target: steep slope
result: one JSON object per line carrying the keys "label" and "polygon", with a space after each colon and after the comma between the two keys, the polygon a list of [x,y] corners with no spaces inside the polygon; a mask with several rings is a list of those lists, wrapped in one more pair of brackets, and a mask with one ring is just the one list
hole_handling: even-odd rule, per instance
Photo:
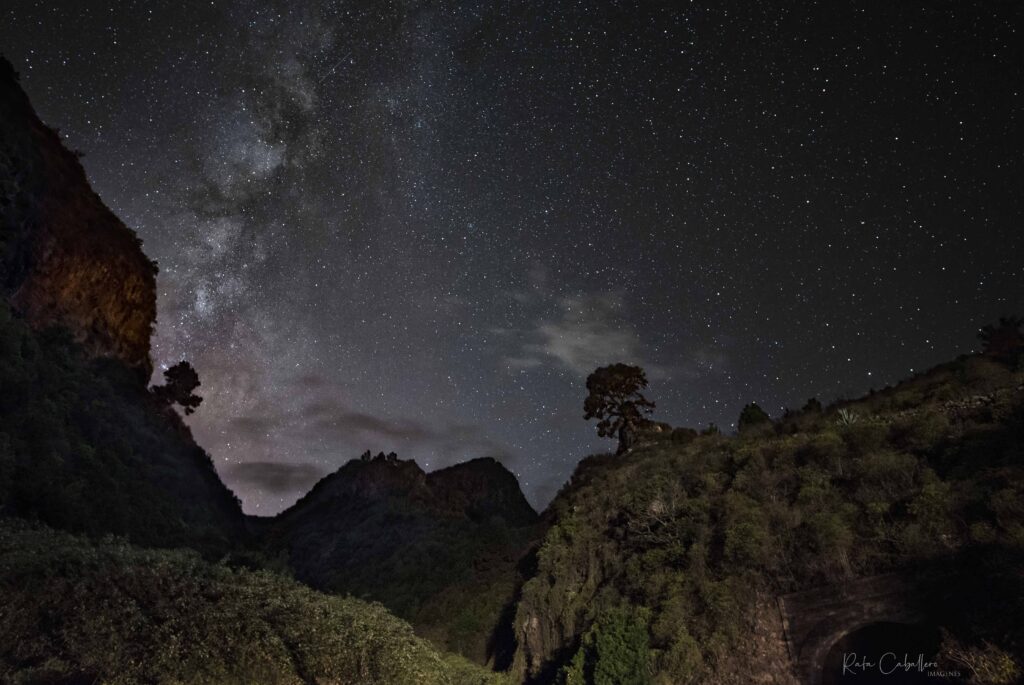
{"label": "steep slope", "polygon": [[294,506],[265,525],[264,541],[268,556],[285,556],[297,577],[316,588],[380,601],[400,616],[412,622],[420,634],[480,662],[504,663],[508,657],[499,628],[503,614],[514,598],[518,580],[517,565],[529,543],[538,537],[537,516],[524,498],[513,475],[493,459],[479,459],[426,475],[414,462],[382,457],[370,460],[353,460],[322,480]]}
{"label": "steep slope", "polygon": [[133,370],[114,359],[90,357],[62,328],[36,333],[0,300],[0,460],[0,510],[2,514],[39,519],[55,527],[90,534],[113,533],[126,536],[138,544],[162,546],[188,545],[216,555],[245,541],[245,522],[238,501],[219,479],[207,454],[193,442],[190,432],[171,408],[157,404]]}
{"label": "steep slope", "polygon": [[57,324],[65,328],[92,354],[116,357],[148,378],[151,367],[149,356],[150,337],[156,313],[155,266],[142,251],[138,237],[107,208],[90,187],[76,155],[63,147],[57,134],[43,124],[35,114],[9,62],[0,57],[0,290],[35,329]]}
{"label": "steep slope", "polygon": [[818,405],[737,437],[653,434],[623,457],[596,456],[585,459],[546,513],[553,523],[537,554],[537,573],[524,584],[515,622],[518,644],[513,673],[536,682],[795,683],[776,600],[779,595],[886,572],[911,569],[945,578],[940,586],[956,588],[956,599],[918,608],[973,654],[990,648],[1009,679],[1024,662],[1024,631],[1019,620],[1024,579],[1024,373],[985,357],[966,357],[890,389],[822,411]]}
{"label": "steep slope", "polygon": [[194,553],[142,550],[115,540],[97,544],[39,527],[0,520],[0,681],[12,683],[155,683],[264,685],[318,683],[443,685],[498,683],[504,680],[459,658],[439,653],[379,605],[319,594],[283,577],[204,563]]}
{"label": "steep slope", "polygon": [[80,532],[121,534],[140,544],[168,546],[188,544],[215,555],[245,540],[245,522],[235,496],[221,483],[209,459],[174,412],[156,402],[146,388],[150,373],[149,342],[155,315],[155,266],[143,253],[135,233],[121,223],[91,190],[76,156],[64,148],[56,134],[39,122],[9,63],[0,58],[0,389],[0,510],[1,514],[37,518],[54,526]]}

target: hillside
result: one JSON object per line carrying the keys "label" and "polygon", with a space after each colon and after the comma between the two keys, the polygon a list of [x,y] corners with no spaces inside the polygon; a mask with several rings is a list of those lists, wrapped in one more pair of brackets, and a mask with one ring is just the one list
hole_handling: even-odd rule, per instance
{"label": "hillside", "polygon": [[504,680],[460,659],[437,651],[379,605],[320,594],[281,576],[207,563],[191,552],[143,550],[113,539],[98,543],[9,520],[0,520],[0,681],[7,683],[159,683],[276,685],[312,683],[442,685],[498,683]]}
{"label": "hillside", "polygon": [[[155,265],[146,257],[134,232],[119,221],[91,190],[79,160],[35,114],[8,62],[0,63],[0,414],[0,524],[3,528],[2,568],[5,682],[143,682],[447,682],[467,670],[456,661],[443,661],[382,608],[316,594],[277,576],[243,573],[206,565],[183,552],[142,551],[121,542],[96,545],[37,526],[41,524],[96,539],[112,533],[137,546],[196,549],[208,558],[229,558],[257,566],[268,564],[253,546],[249,528],[267,528],[266,522],[249,521],[176,411],[146,386],[151,368],[149,345],[155,314]],[[275,521],[268,538],[293,551],[286,555],[304,579],[320,587],[380,599],[418,621],[421,632],[483,660],[498,658],[492,632],[512,600],[517,578],[515,568],[536,518],[511,475],[493,460],[478,460],[427,476],[412,463],[353,464],[323,482],[292,511]],[[14,518],[35,520],[37,528],[21,527]]]}
{"label": "hillside", "polygon": [[376,459],[353,460],[322,480],[294,506],[264,524],[264,551],[269,558],[284,557],[299,579],[318,589],[380,601],[438,644],[468,656],[481,663],[508,663],[511,645],[501,626],[514,597],[519,577],[516,567],[530,543],[538,537],[537,515],[527,503],[514,476],[493,459],[478,459],[427,474],[414,462],[381,455]]}
{"label": "hillside", "polygon": [[0,513],[40,520],[60,529],[93,534],[112,533],[125,536],[137,544],[171,547],[185,544],[215,555],[246,542],[245,522],[238,501],[219,479],[207,454],[194,442],[189,431],[171,408],[158,404],[140,381],[135,370],[114,359],[92,357],[61,328],[36,333],[0,300],[0,470]]}
{"label": "hillside", "polygon": [[924,588],[926,575],[944,577],[941,586],[958,588],[956,596],[923,608],[932,623],[976,656],[984,652],[1003,665],[1002,676],[968,682],[1013,682],[1024,659],[1024,633],[1019,617],[1024,609],[1024,375],[1021,370],[985,357],[965,357],[891,388],[825,409],[816,404],[735,437],[679,431],[650,435],[623,457],[603,455],[586,458],[546,512],[552,524],[537,555],[537,572],[525,585],[517,608],[515,676],[536,682],[601,683],[795,683],[775,598],[787,593],[899,570],[912,572]]}
{"label": "hillside", "polygon": [[187,544],[216,555],[245,541],[245,523],[237,500],[218,478],[209,459],[174,412],[155,402],[146,388],[150,371],[150,337],[155,318],[155,265],[144,255],[136,234],[117,219],[91,189],[77,156],[63,147],[58,135],[39,121],[8,62],[0,61],[0,389],[0,513],[38,519],[57,527],[80,532],[123,534],[136,543],[169,546]]}

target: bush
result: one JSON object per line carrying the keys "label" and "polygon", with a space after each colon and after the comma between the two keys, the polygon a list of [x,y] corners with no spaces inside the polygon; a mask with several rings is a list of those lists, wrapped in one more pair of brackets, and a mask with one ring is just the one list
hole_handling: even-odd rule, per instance
{"label": "bush", "polygon": [[379,605],[319,594],[293,581],[268,572],[255,572],[206,563],[193,552],[141,550],[113,538],[99,544],[8,520],[0,524],[0,670],[6,682],[100,682],[112,684],[157,683],[249,685],[313,682],[408,684],[498,683],[503,679],[455,657],[440,654]]}
{"label": "bush", "polygon": [[578,651],[564,673],[565,685],[647,685],[650,681],[650,657],[646,622],[639,614],[615,608],[601,616],[585,635]]}

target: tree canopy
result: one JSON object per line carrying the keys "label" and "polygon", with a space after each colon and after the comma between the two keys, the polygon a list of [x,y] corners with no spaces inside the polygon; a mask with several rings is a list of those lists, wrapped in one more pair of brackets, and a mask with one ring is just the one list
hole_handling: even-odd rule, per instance
{"label": "tree canopy", "polygon": [[998,324],[989,324],[983,327],[979,333],[979,338],[983,344],[983,350],[985,354],[1000,359],[1011,359],[1018,353],[1024,351],[1024,332],[1020,331],[1024,323],[1024,318],[1016,317],[1000,317]]}
{"label": "tree canopy", "polygon": [[161,386],[153,386],[153,392],[156,397],[170,405],[175,404],[182,406],[186,415],[192,414],[202,402],[202,397],[193,393],[201,384],[197,373],[188,361],[181,361],[164,371],[165,384]]}
{"label": "tree canopy", "polygon": [[656,406],[640,392],[648,386],[646,375],[642,367],[618,363],[598,368],[588,376],[586,383],[588,394],[584,402],[584,420],[598,419],[597,427],[599,437],[617,437],[619,441],[618,454],[626,451],[631,445],[636,430],[647,422],[643,414],[649,414]]}
{"label": "tree canopy", "polygon": [[738,432],[742,433],[750,430],[756,427],[770,425],[772,422],[770,417],[760,406],[755,403],[751,403],[744,406],[739,417],[737,426]]}

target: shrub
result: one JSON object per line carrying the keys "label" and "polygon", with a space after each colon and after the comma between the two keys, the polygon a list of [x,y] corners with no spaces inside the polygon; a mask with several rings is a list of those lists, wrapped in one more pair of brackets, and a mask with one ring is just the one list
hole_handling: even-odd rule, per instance
{"label": "shrub", "polygon": [[743,407],[737,423],[737,429],[739,433],[747,433],[756,430],[764,429],[772,425],[772,421],[768,414],[755,403],[750,403]]}
{"label": "shrub", "polygon": [[650,659],[647,626],[641,614],[646,612],[632,612],[620,609],[613,609],[603,614],[584,636],[581,646],[564,672],[564,682],[568,685],[646,685],[651,682],[650,671]]}
{"label": "shrub", "polygon": [[0,669],[6,682],[99,682],[122,685],[146,682],[191,684],[250,685],[308,682],[407,684],[432,683],[443,684],[500,682],[502,678],[454,657],[440,654],[413,633],[411,628],[379,605],[317,593],[293,581],[265,571],[253,572],[205,562],[192,552],[141,550],[114,539],[96,543],[9,520],[0,523]]}

